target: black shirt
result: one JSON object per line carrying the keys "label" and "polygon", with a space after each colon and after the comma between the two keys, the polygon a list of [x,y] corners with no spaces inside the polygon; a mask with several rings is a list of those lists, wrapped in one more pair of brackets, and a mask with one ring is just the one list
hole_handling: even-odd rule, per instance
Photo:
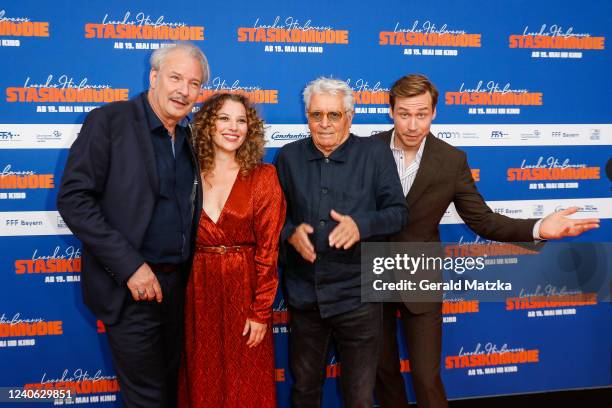
{"label": "black shirt", "polygon": [[[285,145],[279,152],[276,163],[279,180],[287,201],[287,217],[281,236],[281,244],[284,255],[284,270],[289,304],[297,309],[312,310],[318,308],[323,318],[354,310],[361,305],[360,277],[361,257],[359,242],[347,250],[331,248],[328,243],[329,235],[337,224],[330,216],[331,209],[352,217],[358,227],[362,241],[380,238],[398,232],[407,222],[407,211],[405,199],[393,157],[389,148],[380,139],[351,136],[326,158],[309,138]],[[314,264],[305,261],[287,241],[297,226],[306,222],[316,230],[309,236],[315,248],[317,258]]]}
{"label": "black shirt", "polygon": [[195,174],[191,151],[189,145],[189,131],[187,119],[180,122],[175,129],[174,147],[170,135],[150,106],[146,91],[142,96],[152,141],[160,184],[154,211],[143,241],[141,252],[145,260],[149,263],[165,263],[178,264],[187,260],[190,256],[190,242],[192,226],[195,194]]}

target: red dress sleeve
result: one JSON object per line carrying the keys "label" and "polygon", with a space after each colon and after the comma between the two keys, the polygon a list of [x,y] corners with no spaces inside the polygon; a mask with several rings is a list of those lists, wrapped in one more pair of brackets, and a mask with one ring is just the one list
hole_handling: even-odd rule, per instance
{"label": "red dress sleeve", "polygon": [[285,220],[286,203],[280,187],[274,166],[265,164],[254,170],[253,190],[255,251],[255,264],[256,280],[254,298],[250,308],[249,318],[260,323],[268,323],[271,317],[273,304],[278,285],[278,272],[277,267],[279,243],[279,236]]}

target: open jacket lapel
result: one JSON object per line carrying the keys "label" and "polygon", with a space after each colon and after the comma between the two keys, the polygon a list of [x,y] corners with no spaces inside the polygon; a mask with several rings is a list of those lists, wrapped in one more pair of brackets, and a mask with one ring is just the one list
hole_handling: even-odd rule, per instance
{"label": "open jacket lapel", "polygon": [[152,190],[156,197],[159,193],[159,177],[157,172],[157,168],[154,150],[148,125],[145,115],[145,109],[140,98],[135,100],[136,121],[133,124],[135,133],[138,139],[144,163]]}
{"label": "open jacket lapel", "polygon": [[195,175],[195,196],[192,202],[194,206],[194,210],[191,214],[195,215],[195,219],[199,220],[200,215],[202,208],[203,203],[202,186],[202,182],[200,169],[198,156],[195,150],[194,137],[194,130],[193,125],[191,122],[187,128],[187,145],[188,143],[191,158]]}

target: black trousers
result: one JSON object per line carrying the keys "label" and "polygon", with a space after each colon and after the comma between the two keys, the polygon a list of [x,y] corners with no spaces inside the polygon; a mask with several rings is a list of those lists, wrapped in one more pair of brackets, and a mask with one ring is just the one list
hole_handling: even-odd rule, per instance
{"label": "black trousers", "polygon": [[293,408],[317,408],[321,406],[322,388],[325,378],[325,369],[329,345],[333,337],[335,343],[341,368],[340,384],[345,408],[371,408],[373,404],[373,391],[375,382],[382,323],[382,306],[377,303],[367,303],[352,311],[323,319],[318,310],[305,311],[291,308],[290,362],[295,381],[292,388],[291,399]]}
{"label": "black trousers", "polygon": [[383,339],[376,382],[376,396],[382,408],[408,408],[408,400],[406,395],[404,381],[400,368],[397,335],[397,310],[400,310],[403,333],[407,343],[409,356],[412,380],[419,408],[444,408],[448,407],[446,395],[440,375],[442,324],[441,302],[435,310],[419,314],[412,314],[403,303],[385,303],[383,307]]}
{"label": "black trousers", "polygon": [[124,407],[129,408],[156,408],[177,407],[178,370],[183,343],[185,280],[183,273],[178,269],[173,272],[163,272],[153,269],[162,288],[163,300],[160,304],[155,301],[134,301],[131,296],[127,300],[118,323],[106,328]]}

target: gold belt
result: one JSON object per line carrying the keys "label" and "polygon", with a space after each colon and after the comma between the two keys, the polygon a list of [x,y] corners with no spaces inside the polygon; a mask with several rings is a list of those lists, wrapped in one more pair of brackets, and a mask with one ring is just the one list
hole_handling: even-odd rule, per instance
{"label": "gold belt", "polygon": [[251,246],[222,246],[224,245],[216,246],[204,246],[198,245],[197,250],[208,253],[226,254],[227,253],[237,253],[242,252],[249,248],[254,248]]}

